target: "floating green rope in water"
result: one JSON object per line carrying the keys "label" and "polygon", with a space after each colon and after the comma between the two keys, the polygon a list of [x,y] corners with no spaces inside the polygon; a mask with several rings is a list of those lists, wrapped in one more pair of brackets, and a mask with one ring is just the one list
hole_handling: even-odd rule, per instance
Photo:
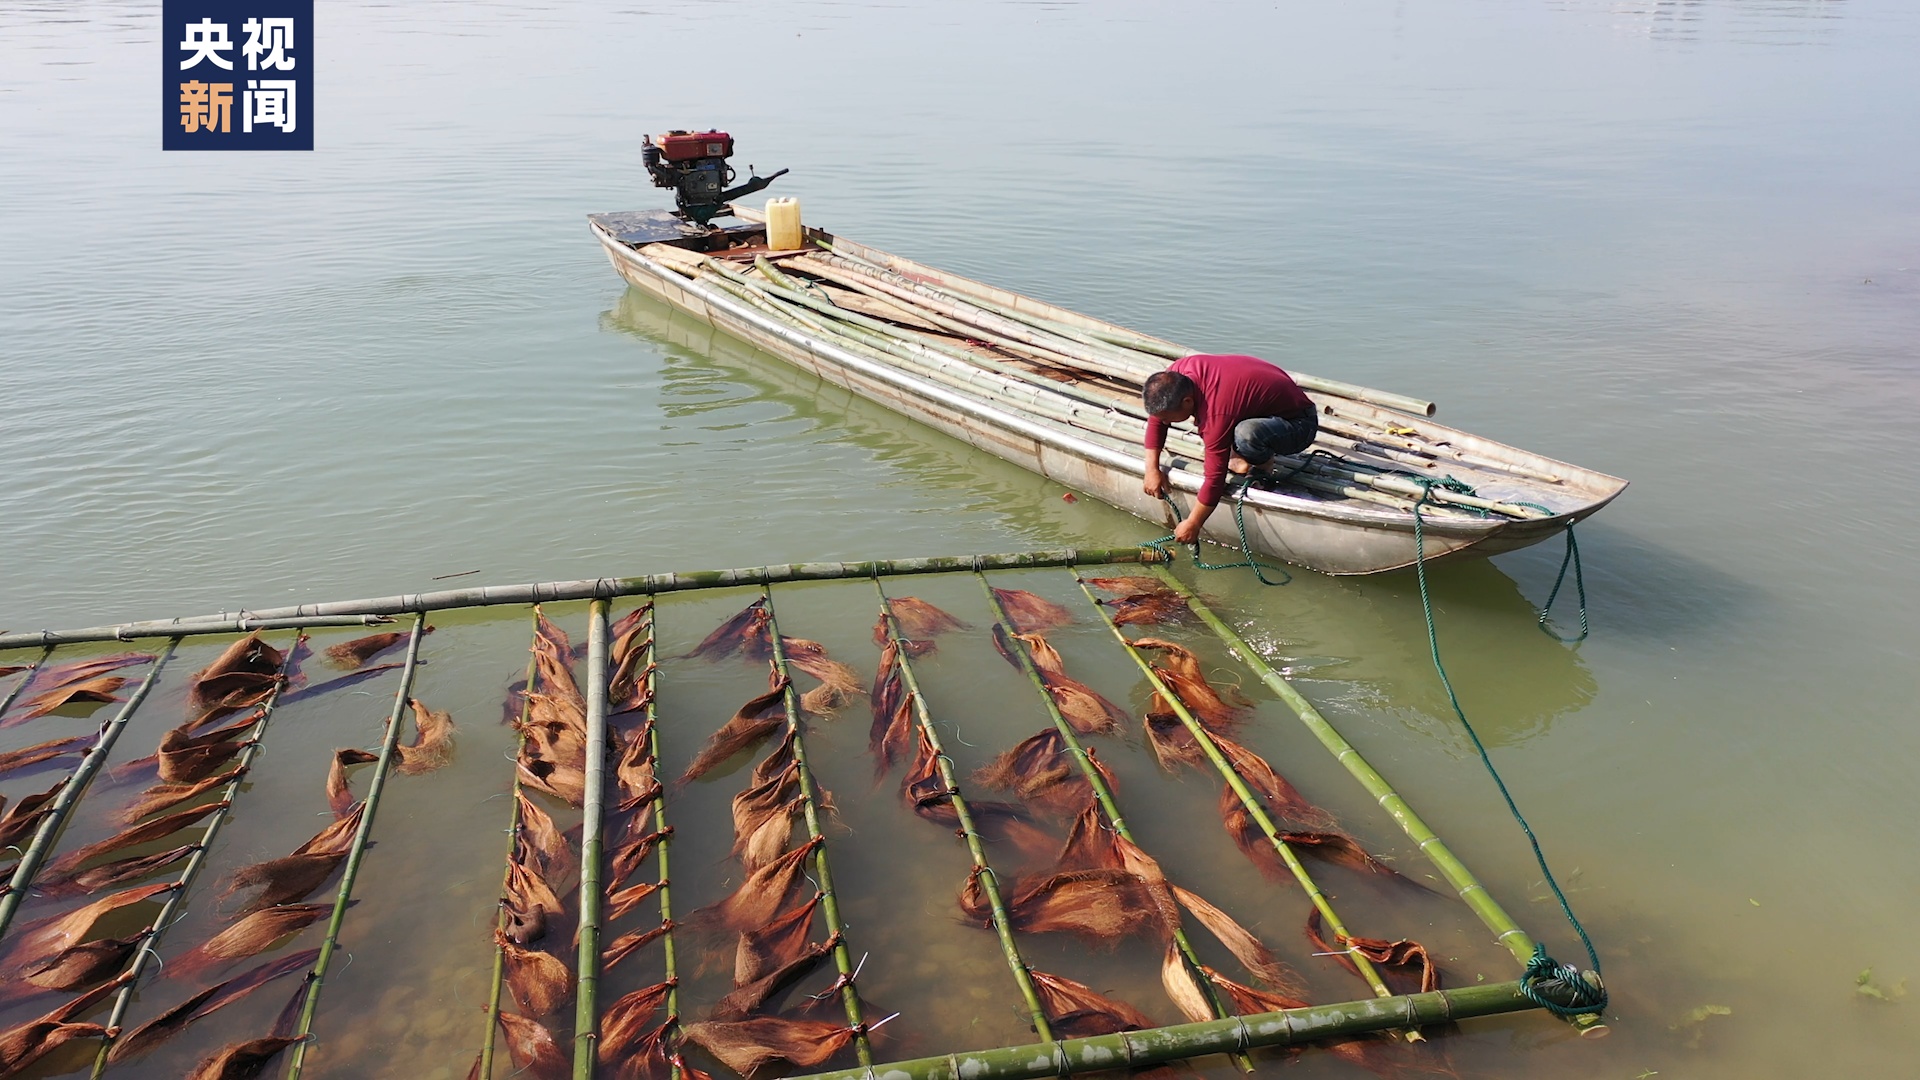
{"label": "floating green rope in water", "polygon": [[[1596,949],[1552,873],[1537,838],[1491,760],[1488,751],[1461,706],[1440,656],[1432,607],[1425,571],[1423,518],[1420,509],[1429,502],[1427,494],[1413,507],[1416,547],[1416,571],[1432,662],[1452,707],[1513,816],[1525,834],[1544,879],[1585,948],[1596,978],[1602,969]],[[1568,1016],[1603,1011],[1609,998],[1603,986],[1588,981],[1573,967],[1556,962],[1546,954],[1544,945],[1538,945],[1522,976],[1522,991],[1531,1001],[1559,1015]],[[1563,986],[1573,1005],[1561,1005],[1548,998],[1543,989],[1552,983]],[[1577,551],[1569,531],[1569,561],[1575,561],[1578,582]],[[1583,638],[1586,627],[1583,584],[1581,591]],[[1540,616],[1543,629],[1546,615]]]}

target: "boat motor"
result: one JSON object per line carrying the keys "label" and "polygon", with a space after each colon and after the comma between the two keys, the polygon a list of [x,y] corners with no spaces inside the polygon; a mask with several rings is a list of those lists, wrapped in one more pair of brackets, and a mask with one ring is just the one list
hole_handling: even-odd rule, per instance
{"label": "boat motor", "polygon": [[737,175],[725,160],[733,154],[733,141],[729,133],[713,130],[702,132],[675,130],[660,136],[657,143],[651,136],[643,136],[642,158],[655,186],[674,190],[679,216],[704,227],[710,219],[723,212],[728,202],[762,190],[789,170],[783,169],[766,177],[752,176],[747,182],[731,188],[726,187]]}

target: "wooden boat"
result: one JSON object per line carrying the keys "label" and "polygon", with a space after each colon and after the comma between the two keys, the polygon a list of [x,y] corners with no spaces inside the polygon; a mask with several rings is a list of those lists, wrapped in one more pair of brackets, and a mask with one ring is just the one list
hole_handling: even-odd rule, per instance
{"label": "wooden boat", "polygon": [[[1196,350],[934,268],[812,228],[800,250],[770,251],[761,213],[735,205],[736,224],[700,230],[663,211],[593,214],[588,220],[617,272],[633,286],[806,371],[997,456],[1170,529],[1180,509],[1141,491],[1141,441],[1146,422],[1138,390],[1147,375]],[[1418,506],[1427,561],[1504,553],[1548,539],[1609,503],[1628,482],[1438,424],[1431,403],[1293,372],[1320,410],[1320,435],[1310,452],[1274,461],[1271,471],[1233,496],[1252,550],[1333,575],[1377,573],[1411,565],[1416,559],[1415,510]],[[1198,436],[1182,425],[1167,440],[1173,503],[1190,506],[1202,478]],[[1204,527],[1207,539],[1239,547],[1235,506],[1221,506]]]}

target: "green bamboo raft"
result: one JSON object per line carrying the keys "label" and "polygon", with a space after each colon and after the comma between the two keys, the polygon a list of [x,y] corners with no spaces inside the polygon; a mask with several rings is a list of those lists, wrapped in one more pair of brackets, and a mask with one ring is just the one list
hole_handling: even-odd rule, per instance
{"label": "green bamboo raft", "polygon": [[[1590,1038],[1604,1033],[1597,975],[1543,967],[1535,941],[1333,724],[1148,547],[773,566],[463,589],[67,630],[0,634],[0,738],[40,718],[115,706],[95,732],[15,749],[0,741],[0,775],[79,757],[49,789],[1,800],[0,979],[48,996],[0,1035],[0,1080],[48,1058],[95,1076],[123,1072],[187,1025],[284,977],[292,994],[269,1032],[229,1045],[200,1065],[205,1074],[264,1061],[298,1079],[342,1018],[322,1007],[322,992],[338,971],[387,792],[450,762],[453,720],[414,696],[431,612],[532,606],[528,661],[507,699],[518,740],[507,797],[505,859],[481,876],[501,882],[494,941],[474,1078],[626,1076],[702,1080],[717,1063],[743,1075],[880,1080],[1009,1080],[1131,1068],[1219,1055],[1250,1072],[1268,1049],[1362,1042],[1420,1055],[1424,1029],[1478,1017],[1546,1008]],[[992,935],[1007,978],[996,990],[1033,1034],[1030,1043],[887,1061],[898,1030],[860,993],[867,933],[834,883],[833,854],[847,840],[808,745],[861,690],[817,642],[783,636],[776,585],[864,579],[875,591],[880,672],[872,687],[877,774],[911,756],[902,791],[911,812],[950,828],[965,856],[961,910]],[[1302,830],[1290,785],[1224,731],[1209,690],[1177,662],[1186,647],[1126,629],[1156,622],[1206,632],[1283,703],[1420,853],[1521,974],[1513,980],[1442,989],[1429,966],[1417,992],[1391,986],[1420,948],[1355,932],[1309,862],[1334,833]],[[1307,1004],[1280,991],[1279,961],[1229,916],[1170,881],[1127,823],[1125,799],[1102,755],[1125,752],[1097,714],[1116,709],[1070,677],[1043,632],[1070,620],[1093,628],[1128,657],[1150,695],[1148,741],[1223,783],[1222,811],[1277,878],[1275,904],[1303,889],[1314,929],[1341,947],[1322,952],[1356,979],[1353,1001]],[[1061,792],[1082,792],[1057,875],[1140,900],[1139,921],[1114,938],[1161,948],[1161,982],[1186,1023],[1165,1025],[1035,965],[1035,879],[1002,873],[1009,825]],[[1020,789],[1032,807],[988,801],[950,755],[958,707],[923,688],[935,636],[961,621],[898,590],[914,574],[974,578],[993,644],[1030,690],[1035,746],[1053,748],[1047,788]],[[327,778],[329,824],[292,855],[230,873],[210,869],[222,830],[248,801],[248,771],[286,725],[269,722],[333,686],[393,689],[376,750],[338,750]],[[769,688],[718,730],[662,707],[657,694],[674,661],[656,652],[662,601],[676,592],[751,590],[751,602],[695,651],[764,661]],[[716,827],[668,810],[698,773],[774,741],[733,806],[776,805],[734,841],[745,881],[729,898],[689,914],[670,881],[673,848]],[[169,730],[154,758],[138,758],[123,737],[184,644],[226,649],[187,682],[188,722]],[[735,992],[688,1018],[689,951],[720,929],[740,933]],[[301,675],[308,631],[383,624],[388,631],[335,646],[328,657],[359,669],[320,683]],[[1058,570],[1072,609],[996,584],[993,574]],[[1204,927],[1268,989],[1238,983],[1208,965]],[[578,648],[540,606],[586,601],[584,646]],[[655,962],[662,979],[610,1001],[608,974]],[[216,911],[225,930],[198,944],[174,940],[191,910]],[[211,881],[268,882],[256,902],[235,912]],[[69,646],[156,640],[157,651],[68,658]],[[779,936],[805,948],[772,973],[748,963]],[[160,778],[132,806],[100,811],[142,769]],[[687,749],[709,740],[679,781],[664,771],[662,746]],[[782,1015],[773,1010],[818,968],[830,983]],[[128,829],[103,841],[77,842],[114,812]],[[1088,577],[1091,567],[1137,567],[1116,578]],[[554,821],[579,810],[577,842]],[[549,886],[578,875],[572,904]],[[398,661],[363,667],[377,653],[404,648]],[[1128,615],[1127,598],[1147,598],[1148,616]],[[353,792],[359,765],[372,765],[363,792]],[[1071,863],[1097,849],[1108,863]],[[821,682],[802,695],[796,676]]]}

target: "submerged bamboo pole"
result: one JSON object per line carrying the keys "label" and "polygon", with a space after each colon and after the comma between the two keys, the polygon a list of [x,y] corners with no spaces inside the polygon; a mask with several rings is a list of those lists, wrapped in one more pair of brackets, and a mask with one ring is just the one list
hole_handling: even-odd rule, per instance
{"label": "submerged bamboo pole", "polygon": [[851,1069],[808,1075],[795,1080],[976,1080],[1029,1080],[1141,1068],[1215,1054],[1238,1053],[1260,1048],[1294,1046],[1330,1039],[1347,1038],[1386,1029],[1449,1023],[1464,1019],[1525,1011],[1540,1007],[1522,994],[1519,982],[1507,982],[1372,999],[1067,1040],[1062,1042],[966,1052],[888,1063],[873,1069]]}
{"label": "submerged bamboo pole", "polygon": [[793,563],[733,569],[686,571],[401,594],[374,598],[305,604],[241,613],[218,613],[185,620],[155,620],[63,631],[41,631],[0,634],[0,649],[173,635],[184,621],[192,634],[203,632],[199,625],[222,619],[300,619],[310,626],[325,625],[324,618],[341,615],[402,615],[457,608],[528,604],[803,581],[964,572],[969,570],[1142,563],[1164,560],[1165,556],[1151,548],[1067,548],[1015,553],[944,556],[852,562]]}
{"label": "submerged bamboo pole", "polygon": [[[505,947],[496,942],[490,975],[488,1001],[486,1008],[486,1034],[474,1080],[491,1080],[505,972]],[[516,742],[516,759],[526,740],[524,729],[530,717],[531,702],[538,678],[537,647],[540,615],[536,607],[532,617],[533,639],[530,644],[520,719],[521,732]],[[520,778],[520,770],[516,767],[510,791],[513,797],[508,828],[507,863],[511,865],[518,845]],[[502,933],[507,929],[508,917],[503,907],[496,917],[496,929]],[[502,896],[506,895],[511,870],[503,871]]]}
{"label": "submerged bamboo pole", "polygon": [[146,941],[136,953],[121,979],[124,983],[116,994],[105,1026],[107,1033],[96,1055],[90,1076],[97,1078],[107,1069],[108,1057],[137,988],[138,981],[165,932],[170,926],[209,857],[213,845],[225,823],[232,816],[232,805],[246,779],[246,774],[257,755],[266,729],[293,667],[295,655],[304,636],[300,628],[295,628],[294,639],[284,655],[280,671],[281,681],[262,704],[260,713],[235,763],[239,774],[223,788],[220,808],[213,812],[193,851],[158,913],[149,925]]}
{"label": "submerged bamboo pole", "polygon": [[1044,1041],[1051,1042],[1055,1037],[1031,977],[1030,970],[1013,937],[1011,921],[1000,890],[998,875],[989,864],[983,840],[975,826],[973,818],[912,667],[908,648],[881,582],[876,578],[874,584],[882,602],[881,612],[905,688],[912,702],[917,725],[934,752],[935,762],[957,816],[962,835],[994,917],[994,927],[1001,949],[1031,1016],[1035,1033]]}
{"label": "submerged bamboo pole", "polygon": [[364,802],[365,809],[352,842],[318,956],[306,982],[306,991],[294,1033],[300,1039],[288,1049],[287,1080],[300,1079],[325,976],[338,945],[338,937],[373,827],[379,801],[396,752],[403,716],[416,669],[425,623],[424,613],[416,616],[380,751]]}
{"label": "submerged bamboo pole", "polygon": [[775,668],[779,675],[787,680],[783,698],[787,729],[792,738],[804,819],[810,840],[817,841],[813,860],[818,889],[821,894],[820,907],[830,937],[834,942],[833,954],[839,975],[839,988],[849,1025],[855,1032],[855,1048],[861,1066],[873,1065],[872,1052],[854,979],[856,969],[851,957],[831,876],[819,811],[817,791],[807,757],[799,704],[791,684],[789,667],[776,617],[770,588],[762,586],[762,596]]}
{"label": "submerged bamboo pole", "polygon": [[[1249,789],[1245,781],[1220,750],[1213,737],[1126,637],[1084,580],[1075,571],[1075,581],[1097,614],[1148,680],[1155,692],[1174,712],[1222,778],[1247,811],[1339,941],[1351,937],[1331,903],[1293,849],[1284,839],[1259,798]],[[1394,995],[1371,962],[1355,950],[1348,957],[1376,997],[1386,998]],[[1408,1037],[1418,1039],[1417,1033],[1409,1032]]]}
{"label": "submerged bamboo pole", "polygon": [[600,962],[601,913],[604,899],[602,881],[608,694],[608,600],[597,599],[590,603],[587,658],[585,768],[581,853],[580,908],[576,974],[576,1004],[573,1064],[574,1080],[591,1080],[596,1062],[598,1029],[597,996]]}
{"label": "submerged bamboo pole", "polygon": [[[1049,717],[1093,791],[1115,834],[1137,845],[1121,814],[1113,793],[1081,744],[1071,724],[1064,718],[1032,659],[1026,645],[1016,637],[1016,628],[984,573],[977,573],[995,620],[1005,632],[1005,637],[1021,671],[1028,679],[1045,705]],[[1189,971],[1206,996],[1210,1009],[1218,1019],[1231,1016],[1212,981],[1202,974],[1203,967],[1182,926],[1176,921],[1172,929],[1173,941]],[[1243,1054],[1238,1059],[1243,1071],[1252,1072],[1252,1061]]]}
{"label": "submerged bamboo pole", "polygon": [[[662,1025],[678,1028],[679,1006],[676,945],[674,940],[670,888],[669,848],[672,838],[672,830],[667,820],[666,786],[662,784],[653,799],[654,828],[660,835],[656,848],[659,909],[661,919],[664,977],[668,987],[665,999],[666,1018]],[[648,733],[650,755],[657,771],[661,762],[656,699],[658,688],[657,680],[655,607],[649,601],[648,634],[644,644],[644,674],[645,728]],[[681,1080],[682,1071],[677,1054],[671,1061],[670,1080]]]}
{"label": "submerged bamboo pole", "polygon": [[55,646],[47,643],[43,648],[40,656],[27,665],[21,679],[0,698],[0,717],[3,717],[26,687],[36,676],[40,669],[53,653]]}
{"label": "submerged bamboo pole", "polygon": [[157,682],[159,674],[178,646],[179,638],[170,640],[152,662],[140,684],[110,720],[100,728],[95,743],[63,784],[46,816],[41,822],[0,897],[0,939],[4,936],[18,908],[48,855],[52,853],[57,838],[73,809],[103,765],[128,721]]}
{"label": "submerged bamboo pole", "polygon": [[[1270,688],[1283,700],[1309,730],[1400,826],[1472,911],[1523,967],[1531,960],[1536,945],[1471,872],[1392,787],[1326,719],[1319,710],[1190,589],[1163,567],[1155,567],[1156,574],[1167,586],[1183,596],[1191,610]],[[1599,1014],[1587,1013],[1569,1019],[1584,1036],[1599,1037],[1608,1031]]]}

